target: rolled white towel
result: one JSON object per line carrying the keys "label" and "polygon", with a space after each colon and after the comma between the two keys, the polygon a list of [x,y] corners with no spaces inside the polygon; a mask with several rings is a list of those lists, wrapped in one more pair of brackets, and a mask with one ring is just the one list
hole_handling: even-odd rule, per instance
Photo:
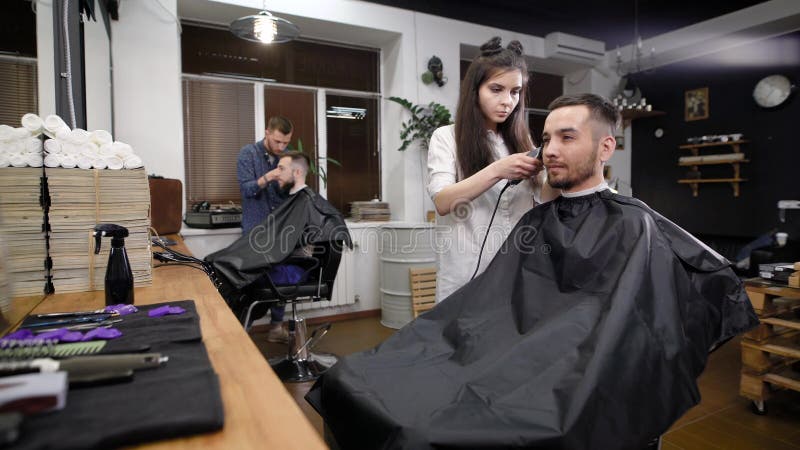
{"label": "rolled white towel", "polygon": [[82,155],[88,156],[92,159],[98,157],[99,153],[99,147],[93,142],[88,142],[81,144],[78,148],[79,154]]}
{"label": "rolled white towel", "polygon": [[8,154],[4,152],[0,152],[0,168],[8,167],[10,164],[9,156]]}
{"label": "rolled white towel", "polygon": [[60,166],[62,161],[62,155],[55,153],[51,153],[46,155],[43,162],[46,167],[51,168],[55,168]]}
{"label": "rolled white towel", "polygon": [[77,165],[77,159],[72,155],[63,155],[61,159],[61,167],[66,168],[75,168]]}
{"label": "rolled white towel", "polygon": [[27,166],[27,162],[25,156],[25,155],[18,153],[11,153],[10,155],[9,153],[9,158],[10,164],[14,167],[25,167]]}
{"label": "rolled white towel", "polygon": [[44,123],[42,119],[36,114],[32,113],[28,113],[22,116],[21,122],[22,126],[31,132],[32,135],[37,136],[41,133]]}
{"label": "rolled white towel", "polygon": [[123,158],[128,155],[133,153],[133,149],[129,144],[119,141],[114,141],[112,144],[112,149],[113,153],[121,158]]}
{"label": "rolled white towel", "polygon": [[11,140],[13,139],[13,127],[4,124],[0,124],[0,142]]}
{"label": "rolled white towel", "polygon": [[90,133],[83,129],[77,128],[70,131],[69,136],[67,139],[70,142],[79,145],[89,142],[90,138]]}
{"label": "rolled white towel", "polygon": [[55,134],[55,138],[62,142],[66,142],[73,143],[71,139],[71,130],[67,127],[62,127],[64,128],[59,128],[54,132]]}
{"label": "rolled white towel", "polygon": [[115,156],[113,149],[112,143],[106,143],[108,144],[104,144],[99,147],[98,154],[102,157]]}
{"label": "rolled white towel", "polygon": [[93,166],[93,158],[90,156],[84,155],[80,155],[77,159],[77,166],[81,169],[87,170],[92,168]]}
{"label": "rolled white towel", "polygon": [[61,147],[61,153],[65,155],[69,155],[76,156],[80,153],[80,148],[78,145],[65,141],[59,140]]}
{"label": "rolled white towel", "polygon": [[67,135],[70,131],[68,127],[65,126],[61,128],[58,128],[54,131],[50,132],[47,128],[43,128],[43,134],[48,137],[53,139],[58,138],[59,134],[63,136]]}
{"label": "rolled white towel", "polygon": [[48,139],[43,144],[45,152],[52,154],[60,153],[62,151],[61,144],[58,140],[54,139]]}
{"label": "rolled white towel", "polygon": [[107,164],[107,168],[114,170],[121,170],[124,166],[122,159],[116,156],[109,156],[104,158],[103,158],[105,163]]}
{"label": "rolled white towel", "polygon": [[113,142],[113,137],[108,131],[104,130],[96,130],[91,132],[90,140],[95,143],[99,146],[105,144]]}
{"label": "rolled white towel", "polygon": [[132,154],[126,156],[123,160],[125,170],[126,169],[134,169],[143,167],[143,163],[141,158],[136,155]]}
{"label": "rolled white towel", "polygon": [[21,153],[25,152],[26,146],[25,141],[21,140],[14,140],[10,141],[3,142],[3,148],[5,152],[12,154],[17,153]]}
{"label": "rolled white towel", "polygon": [[25,159],[28,166],[33,167],[42,167],[43,163],[43,159],[41,153],[30,153],[25,155]]}
{"label": "rolled white towel", "polygon": [[27,129],[23,127],[17,127],[19,128],[14,128],[13,133],[13,139],[18,140],[23,140],[31,137],[32,136],[31,132]]}
{"label": "rolled white towel", "polygon": [[108,166],[104,158],[102,158],[98,157],[93,160],[93,164],[92,165],[94,169],[106,169]]}
{"label": "rolled white towel", "polygon": [[67,124],[57,115],[52,114],[46,117],[44,121],[44,129],[48,132],[55,134],[58,129],[64,128],[68,128]]}
{"label": "rolled white towel", "polygon": [[30,137],[24,141],[25,143],[25,149],[27,153],[36,153],[41,154],[42,150],[42,142],[39,138],[35,137]]}

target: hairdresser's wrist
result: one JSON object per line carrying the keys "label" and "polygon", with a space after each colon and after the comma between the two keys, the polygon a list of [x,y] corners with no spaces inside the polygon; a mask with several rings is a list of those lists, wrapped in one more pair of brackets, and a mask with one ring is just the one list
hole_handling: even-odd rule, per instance
{"label": "hairdresser's wrist", "polygon": [[487,176],[489,177],[492,184],[496,183],[502,179],[502,170],[499,166],[499,160],[493,162],[486,167]]}

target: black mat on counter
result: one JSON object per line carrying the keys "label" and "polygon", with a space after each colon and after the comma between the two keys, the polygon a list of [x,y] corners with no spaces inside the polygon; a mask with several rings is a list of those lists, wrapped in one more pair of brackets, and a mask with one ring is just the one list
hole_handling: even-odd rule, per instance
{"label": "black mat on counter", "polygon": [[[123,348],[149,347],[149,352],[157,352],[169,357],[169,362],[157,369],[136,371],[133,382],[100,386],[70,389],[65,410],[28,418],[22,423],[20,440],[11,448],[36,449],[110,448],[219,430],[224,424],[224,412],[218,378],[211,365],[200,334],[199,320],[193,300],[185,300],[141,307],[137,314],[123,316],[124,321],[116,326],[124,335],[108,343],[103,352]],[[147,316],[148,310],[165,304],[182,307],[187,311],[183,314],[152,318]]]}

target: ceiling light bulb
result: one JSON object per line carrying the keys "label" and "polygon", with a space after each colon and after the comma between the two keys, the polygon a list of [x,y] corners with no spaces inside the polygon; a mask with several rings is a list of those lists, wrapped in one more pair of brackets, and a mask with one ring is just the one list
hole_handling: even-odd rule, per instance
{"label": "ceiling light bulb", "polygon": [[274,41],[277,34],[277,25],[275,21],[270,18],[265,18],[259,17],[254,23],[254,34],[258,40],[264,43],[270,43]]}

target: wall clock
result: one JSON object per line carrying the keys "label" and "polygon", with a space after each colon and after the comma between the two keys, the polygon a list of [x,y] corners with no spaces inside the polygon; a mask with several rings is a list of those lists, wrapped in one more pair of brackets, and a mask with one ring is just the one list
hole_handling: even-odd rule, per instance
{"label": "wall clock", "polygon": [[758,105],[764,108],[774,108],[783,104],[788,100],[795,89],[788,77],[776,74],[768,76],[760,80],[756,85],[753,92],[753,98]]}

